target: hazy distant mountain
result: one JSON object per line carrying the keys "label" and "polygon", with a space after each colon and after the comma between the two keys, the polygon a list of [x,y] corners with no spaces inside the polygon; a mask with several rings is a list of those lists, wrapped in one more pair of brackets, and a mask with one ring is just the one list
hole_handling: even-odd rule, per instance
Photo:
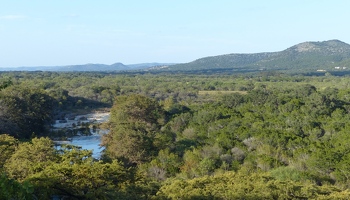
{"label": "hazy distant mountain", "polygon": [[122,71],[135,70],[139,70],[151,68],[161,66],[165,66],[172,65],[172,63],[143,63],[137,64],[125,65],[122,63],[115,63],[111,65],[99,64],[89,64],[79,65],[57,66],[49,66],[29,67],[7,68],[0,68],[0,71],[101,71]]}
{"label": "hazy distant mountain", "polygon": [[94,64],[76,65],[64,66],[55,68],[52,70],[59,71],[116,71],[125,70],[129,70],[129,68],[125,65],[121,63],[116,63],[111,65],[99,64]]}
{"label": "hazy distant mountain", "polygon": [[326,71],[331,70],[341,69],[343,70],[350,69],[350,45],[338,40],[328,40],[330,41],[318,42],[304,42],[291,47],[283,51],[276,52],[245,54],[231,54],[208,57],[202,58],[189,63],[179,64],[170,66],[167,70],[181,71],[212,70],[218,71],[222,70],[243,71],[272,70],[281,70],[299,72],[307,72],[319,70],[319,71],[326,70]]}

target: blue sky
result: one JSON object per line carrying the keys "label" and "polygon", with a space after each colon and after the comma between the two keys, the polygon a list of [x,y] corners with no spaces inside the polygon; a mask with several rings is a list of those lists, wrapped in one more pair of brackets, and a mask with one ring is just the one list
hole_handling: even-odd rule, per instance
{"label": "blue sky", "polygon": [[127,64],[150,62],[170,62],[174,63],[189,62],[202,57],[233,53],[251,53],[281,51],[295,44],[307,41],[320,41],[337,39],[350,44],[350,28],[349,24],[350,14],[350,1],[346,0],[228,0],[126,0],[15,0],[8,1],[0,0],[0,67],[39,66],[51,66],[92,63],[112,64],[116,62]]}

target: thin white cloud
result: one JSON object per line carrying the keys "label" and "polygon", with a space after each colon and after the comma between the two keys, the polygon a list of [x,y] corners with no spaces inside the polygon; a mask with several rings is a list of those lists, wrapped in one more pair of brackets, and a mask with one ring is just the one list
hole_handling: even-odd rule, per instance
{"label": "thin white cloud", "polygon": [[15,20],[28,18],[26,16],[22,15],[3,15],[5,16],[0,16],[0,19],[3,20]]}

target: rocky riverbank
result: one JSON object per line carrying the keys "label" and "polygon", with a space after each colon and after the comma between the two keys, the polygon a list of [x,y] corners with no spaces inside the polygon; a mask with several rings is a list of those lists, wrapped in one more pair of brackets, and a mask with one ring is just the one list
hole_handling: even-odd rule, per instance
{"label": "rocky riverbank", "polygon": [[62,144],[70,144],[80,146],[84,149],[93,150],[93,158],[99,158],[100,154],[103,149],[99,146],[100,144],[102,135],[108,133],[109,130],[99,128],[101,124],[107,122],[109,118],[110,112],[97,112],[83,115],[77,115],[71,114],[63,119],[55,120],[55,122],[52,126],[52,132],[61,135],[61,137],[54,139],[55,144],[59,146]]}

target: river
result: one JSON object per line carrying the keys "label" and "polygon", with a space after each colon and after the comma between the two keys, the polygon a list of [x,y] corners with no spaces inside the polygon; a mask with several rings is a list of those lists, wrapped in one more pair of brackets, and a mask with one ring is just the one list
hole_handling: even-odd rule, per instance
{"label": "river", "polygon": [[53,131],[66,130],[76,130],[81,129],[84,125],[88,123],[91,134],[92,135],[85,135],[78,132],[78,135],[67,139],[63,141],[57,140],[54,141],[58,148],[60,144],[70,144],[82,147],[82,149],[93,150],[93,158],[99,159],[103,150],[103,147],[100,147],[101,139],[102,135],[108,133],[108,130],[102,130],[98,128],[93,128],[93,125],[97,125],[104,122],[108,121],[110,114],[109,112],[104,112],[102,113],[92,113],[84,115],[79,115],[72,117],[67,118],[64,120],[56,120],[52,127],[53,127]]}

